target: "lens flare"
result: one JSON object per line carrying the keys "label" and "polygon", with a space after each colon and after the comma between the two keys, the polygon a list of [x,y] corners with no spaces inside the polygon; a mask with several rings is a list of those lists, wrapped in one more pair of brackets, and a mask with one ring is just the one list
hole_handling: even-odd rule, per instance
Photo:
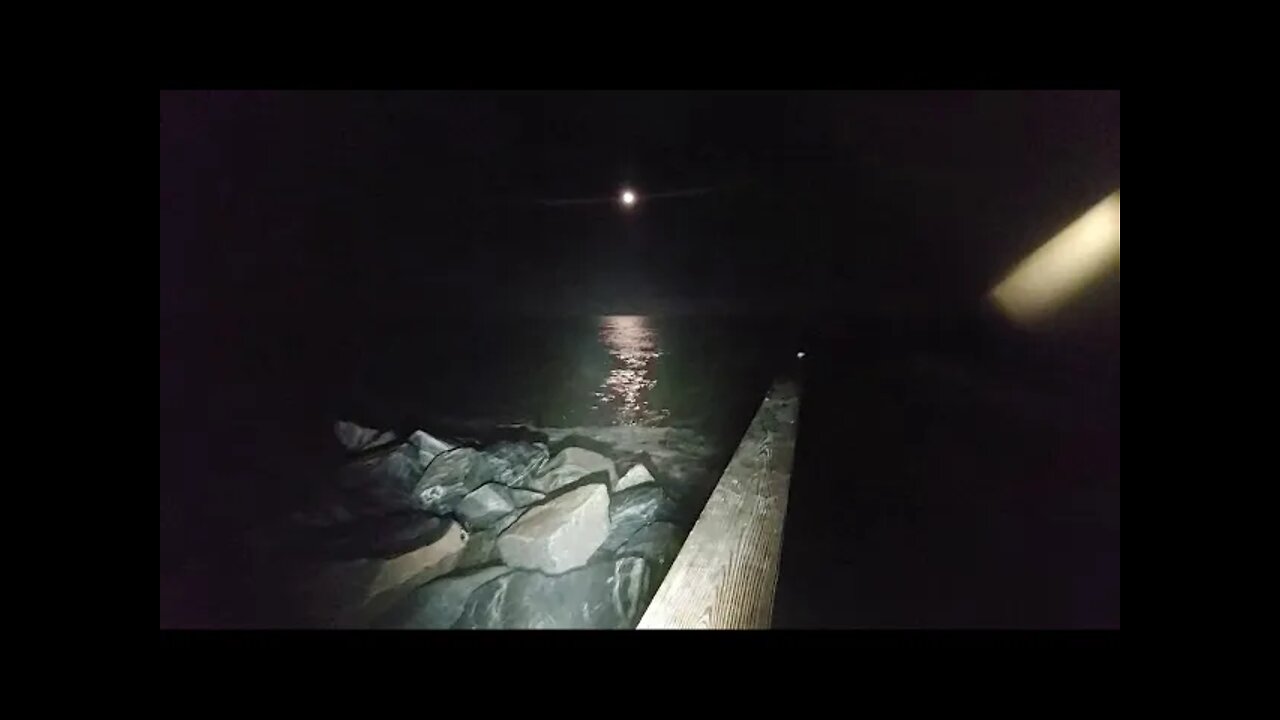
{"label": "lens flare", "polygon": [[1119,266],[1120,254],[1120,194],[1118,190],[1092,208],[1026,258],[990,292],[991,299],[1008,318],[1021,325],[1033,325],[1047,318],[1073,299],[1083,290]]}

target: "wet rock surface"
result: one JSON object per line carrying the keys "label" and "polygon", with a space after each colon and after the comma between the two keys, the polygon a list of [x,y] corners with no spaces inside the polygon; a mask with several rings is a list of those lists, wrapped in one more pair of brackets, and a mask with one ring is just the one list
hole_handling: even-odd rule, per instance
{"label": "wet rock surface", "polygon": [[440,454],[419,471],[412,486],[413,497],[421,509],[438,514],[448,514],[453,512],[457,506],[469,493],[485,483],[485,459],[482,453],[474,448],[462,447]]}
{"label": "wet rock surface", "polygon": [[665,572],[679,551],[684,535],[679,527],[671,523],[655,522],[636,531],[617,551],[616,555],[620,557],[631,556],[642,557],[661,572]]}
{"label": "wet rock surface", "polygon": [[522,487],[533,490],[540,488],[528,486],[528,479],[540,472],[550,459],[548,448],[545,444],[534,442],[517,442],[501,441],[488,446],[485,452],[490,461],[489,468],[493,475],[487,480],[513,488]]}
{"label": "wet rock surface", "polygon": [[505,486],[495,483],[488,483],[470,493],[458,504],[457,512],[468,529],[475,530],[484,529],[516,509],[509,489]]}
{"label": "wet rock surface", "polygon": [[717,449],[704,435],[691,429],[663,427],[623,426],[539,428],[553,446],[578,442],[589,445],[613,459],[619,470],[625,472],[642,460],[653,472],[655,479],[672,498],[682,502],[686,499],[694,505],[700,506],[708,496],[727,460],[727,454],[719,458]]}
{"label": "wet rock surface", "polygon": [[541,471],[524,479],[520,486],[526,489],[544,493],[550,493],[578,482],[599,473],[605,475],[610,488],[614,487],[618,478],[616,467],[611,459],[597,452],[578,447],[569,447],[562,450],[543,467]]}
{"label": "wet rock surface", "polygon": [[464,445],[417,430],[399,444],[375,445],[386,440],[387,432],[355,427],[343,430],[356,454],[307,507],[291,515],[288,532],[259,545],[284,553],[304,548],[320,566],[304,594],[313,626],[402,628],[633,628],[671,563],[700,508],[702,489],[714,483],[709,454],[688,431],[656,428],[579,428],[528,434],[549,438]]}
{"label": "wet rock surface", "polygon": [[540,502],[547,498],[545,494],[534,491],[517,488],[509,489],[510,496],[514,505],[518,508],[523,508]]}
{"label": "wet rock surface", "polygon": [[609,533],[601,545],[606,551],[616,551],[640,529],[656,521],[672,521],[677,519],[677,506],[657,485],[644,485],[620,492],[613,496],[609,512]]}
{"label": "wet rock surface", "polygon": [[491,565],[500,561],[497,545],[499,535],[517,521],[525,511],[518,509],[500,519],[487,529],[470,535],[467,546],[457,566],[459,570],[463,570]]}
{"label": "wet rock surface", "polygon": [[599,563],[556,576],[550,576],[534,571],[514,571],[482,585],[470,596],[453,627],[459,629],[621,629],[633,627],[638,620],[651,590],[652,573],[642,558],[624,558],[616,561]]}
{"label": "wet rock surface", "polygon": [[456,523],[449,523],[448,528],[436,541],[413,550],[388,559],[377,565],[377,571],[367,591],[368,598],[372,599],[383,593],[394,589],[415,578],[423,580],[447,573],[454,569],[467,543],[467,533]]}
{"label": "wet rock surface", "polygon": [[505,566],[496,566],[462,574],[457,574],[435,580],[422,586],[408,594],[398,605],[373,623],[374,628],[399,629],[446,629],[451,627],[462,614],[466,603],[479,586],[513,571]]}

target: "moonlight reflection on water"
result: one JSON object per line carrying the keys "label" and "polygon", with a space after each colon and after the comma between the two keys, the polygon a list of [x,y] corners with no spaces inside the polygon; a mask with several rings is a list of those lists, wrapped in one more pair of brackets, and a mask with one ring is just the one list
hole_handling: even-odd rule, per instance
{"label": "moonlight reflection on water", "polygon": [[657,359],[662,354],[658,347],[658,335],[643,316],[605,316],[600,319],[599,338],[614,360],[614,366],[595,394],[603,406],[614,411],[615,425],[652,425],[666,419],[669,411],[651,408],[648,395],[657,382],[652,376]]}

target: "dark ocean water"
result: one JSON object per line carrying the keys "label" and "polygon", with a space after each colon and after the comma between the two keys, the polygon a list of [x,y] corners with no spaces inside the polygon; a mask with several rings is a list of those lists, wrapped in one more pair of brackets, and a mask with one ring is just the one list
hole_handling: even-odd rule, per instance
{"label": "dark ocean water", "polygon": [[787,356],[794,355],[795,333],[784,323],[755,320],[672,318],[631,315],[610,315],[562,319],[444,322],[432,327],[397,327],[386,333],[378,350],[364,356],[351,369],[343,402],[355,421],[378,425],[424,424],[449,419],[483,420],[548,427],[631,425],[692,428],[714,434],[744,423],[743,408],[757,405],[769,381]]}

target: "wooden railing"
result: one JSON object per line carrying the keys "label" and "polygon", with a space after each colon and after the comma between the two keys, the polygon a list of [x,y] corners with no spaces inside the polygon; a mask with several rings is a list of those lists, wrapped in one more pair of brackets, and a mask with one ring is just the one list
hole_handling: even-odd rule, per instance
{"label": "wooden railing", "polygon": [[790,381],[779,381],[770,389],[664,580],[639,623],[639,629],[762,629],[770,627],[795,444],[800,395],[799,385]]}

